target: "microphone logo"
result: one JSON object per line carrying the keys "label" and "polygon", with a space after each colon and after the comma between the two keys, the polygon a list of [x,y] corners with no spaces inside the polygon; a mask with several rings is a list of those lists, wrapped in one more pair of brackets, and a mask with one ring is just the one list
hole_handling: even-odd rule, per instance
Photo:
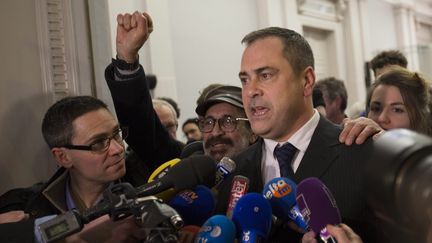
{"label": "microphone logo", "polygon": [[242,238],[243,242],[249,242],[250,240],[250,233],[252,233],[248,230],[246,231],[244,231],[243,234]]}
{"label": "microphone logo", "polygon": [[309,208],[303,195],[304,194],[299,194],[296,198],[297,204],[299,206],[297,207],[302,209],[301,212],[300,212],[303,217],[305,222],[308,223],[309,223],[310,219],[310,216],[311,212]]}
{"label": "microphone logo", "polygon": [[271,199],[272,197],[281,198],[289,194],[293,191],[293,188],[287,183],[282,179],[281,179],[274,183],[270,183],[268,186],[268,192],[267,190],[264,196],[268,199]]}
{"label": "microphone logo", "polygon": [[218,237],[220,236],[222,231],[220,226],[217,225],[215,226],[214,227],[210,233],[210,236],[213,237]]}
{"label": "microphone logo", "polygon": [[243,196],[246,191],[247,191],[248,181],[242,180],[234,180],[233,183],[231,193],[233,200],[230,201],[229,207],[234,207],[239,199]]}
{"label": "microphone logo", "polygon": [[186,190],[184,191],[179,194],[178,195],[185,200],[188,204],[192,204],[194,201],[194,200],[198,199],[198,196],[194,191],[190,190]]}

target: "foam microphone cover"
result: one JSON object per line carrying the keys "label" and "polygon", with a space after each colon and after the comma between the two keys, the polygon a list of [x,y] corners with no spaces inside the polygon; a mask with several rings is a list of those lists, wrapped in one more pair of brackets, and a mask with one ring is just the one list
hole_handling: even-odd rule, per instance
{"label": "foam microphone cover", "polygon": [[202,226],[196,238],[196,243],[225,243],[234,242],[236,234],[235,224],[227,217],[223,215],[214,215],[207,220]]}
{"label": "foam microphone cover", "polygon": [[287,221],[292,220],[299,227],[305,231],[309,230],[308,229],[308,225],[304,220],[297,206],[296,199],[296,190],[297,186],[295,182],[287,178],[282,177],[278,177],[271,180],[264,186],[263,192],[263,196],[268,199],[272,208],[273,215],[274,215],[279,219],[283,221]]}
{"label": "foam microphone cover", "polygon": [[180,156],[181,159],[187,158],[191,156],[199,155],[203,155],[204,153],[203,141],[195,141],[185,145],[185,146],[182,150]]}
{"label": "foam microphone cover", "polygon": [[290,214],[290,210],[296,203],[296,190],[297,186],[295,182],[287,178],[278,177],[271,180],[264,186],[263,192],[263,196],[268,199],[272,207],[273,214],[279,218],[285,220],[289,219],[288,215]]}
{"label": "foam microphone cover", "polygon": [[171,168],[165,177],[174,185],[174,189],[177,191],[188,189],[191,189],[198,185],[204,185],[210,187],[214,185],[215,181],[216,162],[210,157],[206,155],[199,155],[191,157],[182,160]]}
{"label": "foam microphone cover", "polygon": [[237,203],[233,211],[232,219],[236,226],[237,230],[237,234],[240,242],[256,242],[267,239],[271,228],[272,220],[272,210],[270,204],[266,198],[264,198],[262,194],[256,193],[248,193],[240,198]]}
{"label": "foam microphone cover", "polygon": [[326,225],[329,224],[335,225],[341,223],[341,218],[340,213],[335,200],[330,191],[318,178],[311,177],[304,180],[298,184],[296,194],[296,198],[297,204],[304,218],[314,232],[318,234],[321,230],[325,229]]}
{"label": "foam microphone cover", "polygon": [[[148,180],[148,182],[152,182],[152,181],[160,179],[166,175],[171,168],[172,167],[181,161],[180,159],[176,158],[162,164],[154,171],[153,171]],[[156,195],[155,196],[163,200],[164,201],[166,201],[170,199],[175,196],[175,192],[176,193],[174,189],[171,189],[164,191]]]}
{"label": "foam microphone cover", "polygon": [[217,187],[224,179],[230,175],[232,171],[236,168],[236,165],[234,161],[228,157],[223,157],[217,165],[216,168],[216,178],[215,187]]}
{"label": "foam microphone cover", "polygon": [[201,156],[195,156],[181,160],[181,161],[170,168],[166,175],[161,178],[140,186],[136,188],[136,194],[140,197],[155,195],[173,188],[177,192],[187,189],[192,189],[199,185],[205,185],[209,187],[213,186],[215,182],[216,164],[212,158],[208,156],[203,155]]}
{"label": "foam microphone cover", "polygon": [[204,186],[200,185],[191,190],[185,190],[177,194],[168,204],[178,212],[182,218],[186,225],[197,225],[201,226],[213,213],[215,206],[215,200],[212,193],[210,189]]}

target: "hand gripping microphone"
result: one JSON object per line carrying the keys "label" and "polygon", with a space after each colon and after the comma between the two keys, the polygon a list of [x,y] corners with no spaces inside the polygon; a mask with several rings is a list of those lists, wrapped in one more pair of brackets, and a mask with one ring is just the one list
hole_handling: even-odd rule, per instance
{"label": "hand gripping microphone", "polygon": [[223,243],[234,242],[236,233],[236,231],[234,223],[224,215],[214,215],[205,222],[202,226],[197,236],[195,243]]}
{"label": "hand gripping microphone", "polygon": [[140,197],[154,195],[172,188],[177,192],[182,190],[194,188],[197,184],[205,185],[209,187],[213,186],[215,181],[216,165],[215,161],[211,157],[204,155],[199,155],[184,159],[170,169],[166,175],[161,178],[136,188],[136,194]]}
{"label": "hand gripping microphone", "polygon": [[263,196],[268,199],[272,208],[273,215],[285,222],[285,221],[292,220],[300,228],[305,231],[308,231],[308,226],[300,212],[295,199],[296,195],[296,184],[291,180],[287,178],[278,177],[271,180],[264,186],[263,192]]}
{"label": "hand gripping microphone", "polygon": [[[154,171],[153,171],[148,180],[148,183],[152,182],[155,180],[160,179],[167,174],[170,169],[175,165],[181,161],[180,159],[176,158],[162,164]],[[170,199],[175,196],[175,190],[171,188],[171,189],[162,192],[156,195],[155,196],[161,199],[166,202]]]}
{"label": "hand gripping microphone", "polygon": [[336,225],[341,223],[341,216],[335,200],[330,191],[319,179],[312,177],[306,179],[299,183],[297,187],[296,198],[298,206],[304,218],[315,233],[319,234],[321,239],[325,242],[336,242],[334,238],[329,233],[326,228],[327,223],[328,224]]}
{"label": "hand gripping microphone", "polygon": [[178,212],[184,221],[186,225],[196,225],[200,226],[212,215],[215,208],[215,200],[212,193],[210,189],[205,186],[200,185],[191,190],[185,190],[177,194],[168,204]]}
{"label": "hand gripping microphone", "polygon": [[272,222],[272,212],[270,204],[261,194],[257,193],[248,193],[240,198],[237,203],[234,209],[232,219],[236,226],[237,230],[237,234],[240,242],[248,243],[255,242],[265,242],[269,234]]}

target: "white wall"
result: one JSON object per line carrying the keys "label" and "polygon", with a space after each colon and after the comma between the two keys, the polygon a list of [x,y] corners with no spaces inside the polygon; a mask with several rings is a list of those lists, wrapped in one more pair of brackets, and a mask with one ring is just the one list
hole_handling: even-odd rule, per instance
{"label": "white wall", "polygon": [[[238,72],[240,67],[240,60],[243,47],[240,42],[243,36],[249,32],[258,28],[256,1],[246,0],[238,0],[234,1],[228,0],[211,1],[195,0],[171,1],[163,0],[143,2],[131,1],[122,1],[120,5],[116,0],[110,0],[110,15],[114,16],[118,13],[130,12],[147,9],[151,15],[154,22],[154,31],[151,35],[144,53],[140,53],[140,59],[147,71],[156,74],[158,78],[158,85],[155,91],[155,97],[167,96],[176,100],[181,110],[180,127],[183,121],[188,118],[196,116],[195,109],[199,91],[209,84],[214,83],[230,84],[239,86]],[[115,18],[111,19],[112,40],[115,41]],[[183,140],[183,134],[179,128],[178,138]]]}
{"label": "white wall", "polygon": [[370,39],[369,41],[372,57],[381,51],[385,50],[394,49],[398,49],[397,43],[397,39],[395,22],[393,10],[393,5],[389,3],[382,0],[368,0],[369,25],[370,34],[369,35]]}

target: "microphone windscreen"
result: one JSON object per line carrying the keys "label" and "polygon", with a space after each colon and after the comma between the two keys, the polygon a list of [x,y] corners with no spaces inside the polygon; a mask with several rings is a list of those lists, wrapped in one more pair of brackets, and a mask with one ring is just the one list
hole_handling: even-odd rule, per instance
{"label": "microphone windscreen", "polygon": [[199,155],[203,155],[204,153],[203,141],[194,141],[184,146],[184,147],[181,152],[180,157],[181,159],[187,158],[191,156]]}
{"label": "microphone windscreen", "polygon": [[217,243],[234,242],[235,239],[236,231],[234,223],[224,215],[214,215],[207,220],[202,226],[196,238],[196,242]]}
{"label": "microphone windscreen", "polygon": [[[177,158],[176,158],[162,164],[154,171],[153,171],[148,180],[148,182],[152,182],[152,181],[160,179],[166,175],[171,168],[172,167],[176,164],[180,162],[181,160]],[[176,193],[174,189],[170,189],[165,191],[164,191],[155,195],[157,197],[163,200],[163,201],[167,201],[173,197],[174,197]]]}
{"label": "microphone windscreen", "polygon": [[272,212],[270,204],[267,199],[258,193],[248,193],[240,198],[237,203],[233,211],[232,219],[236,226],[237,230],[237,235],[239,236],[240,242],[254,242],[261,239],[265,240],[268,236],[270,231],[272,220]]}
{"label": "microphone windscreen", "polygon": [[287,220],[290,219],[289,214],[290,216],[290,211],[293,206],[296,205],[296,183],[291,180],[287,178],[278,177],[271,180],[264,186],[263,192],[263,196],[268,199],[272,207],[272,211],[275,216],[283,220]]}
{"label": "microphone windscreen", "polygon": [[194,188],[197,185],[204,185],[208,187],[212,187],[215,182],[216,166],[216,162],[210,157],[206,155],[197,155],[181,160],[181,162],[175,165],[171,168],[166,176],[173,184],[175,190],[178,191]]}
{"label": "microphone windscreen", "polygon": [[306,221],[312,229],[317,234],[326,227],[327,223],[328,224],[336,225],[341,223],[341,218],[340,213],[335,200],[330,191],[319,179],[312,177],[304,180],[298,184],[296,194],[296,198],[297,204],[301,213]]}
{"label": "microphone windscreen", "polygon": [[283,222],[291,220],[300,228],[305,231],[308,231],[308,226],[300,212],[297,206],[295,197],[296,195],[296,188],[297,186],[295,182],[287,178],[282,177],[278,177],[271,180],[264,186],[263,192],[263,196],[268,199],[272,208],[272,213],[279,219]]}
{"label": "microphone windscreen", "polygon": [[215,187],[219,186],[219,185],[227,176],[231,174],[231,172],[235,169],[236,165],[234,161],[228,157],[223,157],[217,165],[216,168],[216,178]]}
{"label": "microphone windscreen", "polygon": [[191,190],[185,190],[177,194],[168,204],[178,212],[182,218],[186,225],[197,225],[201,226],[213,213],[215,206],[215,200],[212,193],[210,189],[204,186],[200,185]]}
{"label": "microphone windscreen", "polygon": [[249,186],[249,180],[247,177],[240,175],[236,175],[232,180],[229,199],[228,204],[226,216],[227,214],[228,218],[232,218],[232,214],[237,202],[241,197],[247,193]]}

